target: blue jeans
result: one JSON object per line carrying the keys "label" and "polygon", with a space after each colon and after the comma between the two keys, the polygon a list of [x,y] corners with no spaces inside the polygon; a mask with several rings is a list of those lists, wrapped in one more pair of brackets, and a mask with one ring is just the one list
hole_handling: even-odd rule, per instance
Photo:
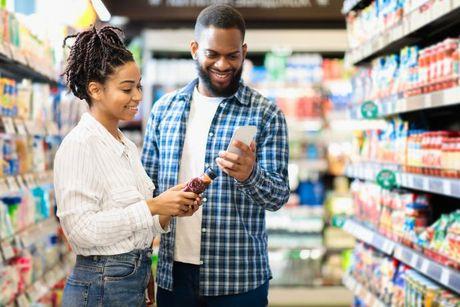
{"label": "blue jeans", "polygon": [[105,256],[77,256],[76,264],[72,272],[67,281],[64,291],[62,305],[66,307],[105,306],[109,307],[120,306],[145,306],[145,290],[148,284],[151,272],[151,249],[144,249],[142,250],[135,250],[124,254]]}
{"label": "blue jeans", "polygon": [[199,266],[185,263],[174,262],[173,271],[173,291],[169,291],[158,287],[157,292],[157,307],[221,307],[264,307],[268,306],[268,294],[269,282],[268,280],[261,286],[248,292],[233,295],[213,296],[199,296]]}

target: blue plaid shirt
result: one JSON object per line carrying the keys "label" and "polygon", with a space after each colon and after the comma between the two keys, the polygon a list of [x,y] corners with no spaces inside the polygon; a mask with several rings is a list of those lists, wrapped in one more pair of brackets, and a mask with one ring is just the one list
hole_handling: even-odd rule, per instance
{"label": "blue plaid shirt", "polygon": [[[267,239],[265,223],[265,210],[276,211],[287,202],[289,194],[288,173],[288,146],[287,127],[284,116],[278,107],[260,94],[241,83],[237,93],[232,97],[224,99],[218,107],[210,128],[206,147],[205,166],[212,165],[218,176],[203,194],[207,201],[203,203],[202,224],[203,231],[201,238],[200,295],[207,296],[227,295],[246,292],[256,288],[272,277],[268,262]],[[142,157],[144,167],[156,186],[155,196],[177,184],[185,132],[193,90],[198,84],[197,78],[184,88],[163,97],[154,104],[147,126]],[[219,151],[226,150],[235,128],[243,125],[255,125],[258,130],[256,137],[257,153],[257,163],[250,177],[244,182],[239,182],[221,171],[214,163]],[[157,270],[157,282],[160,287],[172,291],[173,287],[173,258],[175,239],[175,219],[171,219],[171,232],[162,235]]]}

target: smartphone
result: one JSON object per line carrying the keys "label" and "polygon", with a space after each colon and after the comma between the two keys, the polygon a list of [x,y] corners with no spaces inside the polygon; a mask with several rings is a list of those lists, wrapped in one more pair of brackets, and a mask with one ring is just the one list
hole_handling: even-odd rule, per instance
{"label": "smartphone", "polygon": [[248,146],[250,146],[250,145],[256,134],[257,130],[256,126],[240,126],[235,129],[235,130],[232,137],[227,149],[228,152],[234,153],[240,155],[241,155],[241,150],[234,146],[233,142],[237,140],[241,142],[242,142]]}

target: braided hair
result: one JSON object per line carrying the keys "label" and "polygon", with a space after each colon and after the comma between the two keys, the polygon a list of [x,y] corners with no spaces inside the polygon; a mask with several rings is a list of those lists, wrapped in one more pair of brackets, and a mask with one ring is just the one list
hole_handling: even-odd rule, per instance
{"label": "braided hair", "polygon": [[75,42],[70,48],[70,53],[68,58],[66,67],[63,74],[66,84],[75,96],[86,101],[91,106],[91,101],[88,92],[88,84],[93,81],[104,83],[110,74],[112,74],[116,68],[126,63],[134,60],[133,55],[125,46],[117,32],[123,33],[121,29],[111,26],[106,26],[98,30],[94,25],[93,27],[89,29],[76,34],[67,36],[64,40],[63,47],[65,47],[66,43],[69,38],[76,38]]}

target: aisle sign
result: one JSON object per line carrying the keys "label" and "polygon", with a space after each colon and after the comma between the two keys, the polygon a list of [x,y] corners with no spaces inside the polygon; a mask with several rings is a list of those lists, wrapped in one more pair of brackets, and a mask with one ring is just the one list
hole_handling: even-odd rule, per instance
{"label": "aisle sign", "polygon": [[381,188],[389,190],[394,188],[397,184],[395,172],[388,169],[382,169],[377,175],[376,181]]}
{"label": "aisle sign", "polygon": [[378,116],[378,107],[376,103],[372,101],[365,101],[361,106],[361,114],[364,119],[376,119]]}

